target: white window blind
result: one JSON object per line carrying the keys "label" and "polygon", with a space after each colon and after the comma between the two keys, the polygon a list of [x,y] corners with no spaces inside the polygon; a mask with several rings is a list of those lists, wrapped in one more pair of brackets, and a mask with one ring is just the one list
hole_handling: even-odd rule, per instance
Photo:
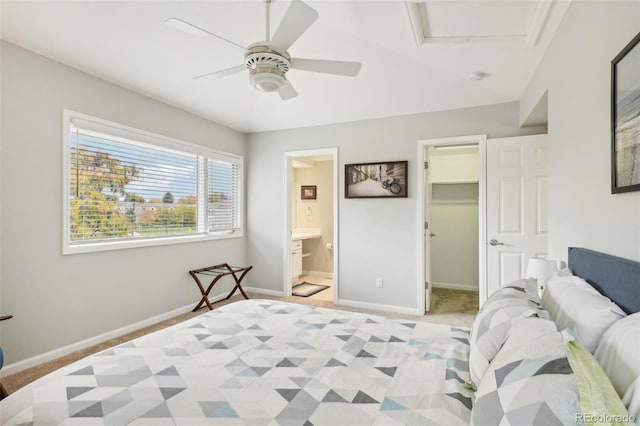
{"label": "white window blind", "polygon": [[234,232],[238,230],[239,226],[239,198],[238,194],[239,182],[239,168],[237,164],[227,163],[221,161],[209,160],[208,163],[208,227],[209,231],[229,231]]}
{"label": "white window blind", "polygon": [[102,121],[92,121],[71,116],[68,120],[67,168],[66,247],[93,246],[100,243],[139,242],[190,236],[216,236],[241,233],[241,199],[240,182],[242,162],[241,157],[209,150],[197,146],[152,135],[148,133]]}

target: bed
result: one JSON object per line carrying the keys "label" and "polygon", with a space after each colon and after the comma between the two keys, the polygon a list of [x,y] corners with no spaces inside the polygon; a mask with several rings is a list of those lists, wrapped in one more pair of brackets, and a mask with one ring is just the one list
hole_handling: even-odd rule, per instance
{"label": "bed", "polygon": [[[401,320],[274,301],[253,299],[229,304],[189,320],[80,360],[42,378],[19,390],[0,403],[0,425],[42,424],[89,425],[368,425],[449,425],[488,424],[493,417],[473,415],[474,403],[495,405],[496,396],[477,388],[472,379],[470,340],[481,341],[483,322],[474,323],[476,337],[466,328]],[[620,263],[623,273],[634,281],[620,294],[617,283],[608,279],[612,274],[593,275],[601,261],[612,267],[610,256],[573,247],[569,252],[569,265],[578,274],[583,272],[594,287],[622,302],[628,313],[640,311],[640,264],[628,261]],[[524,280],[521,286],[511,286],[499,302],[524,295],[519,300],[529,308],[541,309],[534,296],[526,295]],[[550,410],[556,416],[559,408],[546,401],[532,418],[546,419]],[[514,418],[516,410],[508,409],[503,403],[496,418]],[[575,380],[565,370],[561,378],[575,388]],[[492,361],[480,357],[483,368],[491,370]],[[491,332],[498,330],[498,326],[486,328]]]}

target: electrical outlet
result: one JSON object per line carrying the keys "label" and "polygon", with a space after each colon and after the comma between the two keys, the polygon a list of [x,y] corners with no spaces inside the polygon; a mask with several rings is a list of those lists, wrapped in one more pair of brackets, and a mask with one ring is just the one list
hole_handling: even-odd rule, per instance
{"label": "electrical outlet", "polygon": [[379,288],[383,288],[383,278],[377,278],[376,281],[376,287]]}

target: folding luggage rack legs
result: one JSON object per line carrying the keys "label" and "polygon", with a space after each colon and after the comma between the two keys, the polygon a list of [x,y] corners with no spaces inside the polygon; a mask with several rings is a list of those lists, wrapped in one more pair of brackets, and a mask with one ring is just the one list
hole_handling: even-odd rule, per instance
{"label": "folding luggage rack legs", "polygon": [[[205,303],[210,310],[214,309],[209,299],[209,294],[216,283],[223,277],[228,275],[232,275],[236,285],[226,297],[225,300],[229,299],[234,294],[236,290],[240,290],[245,299],[250,299],[249,298],[241,287],[241,282],[246,275],[252,268],[252,266],[243,267],[231,266],[226,263],[216,265],[189,271],[189,273],[196,283],[201,293],[201,300],[191,312],[194,312],[201,308]],[[197,275],[207,275],[213,277],[210,283],[206,289],[205,288]]]}

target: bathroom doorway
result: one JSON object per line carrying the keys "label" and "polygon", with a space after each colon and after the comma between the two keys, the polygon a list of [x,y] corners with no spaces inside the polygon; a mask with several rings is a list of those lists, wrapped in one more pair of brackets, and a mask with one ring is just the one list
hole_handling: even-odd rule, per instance
{"label": "bathroom doorway", "polygon": [[285,152],[285,218],[283,292],[285,297],[293,296],[301,301],[336,303],[338,299],[337,260],[337,187],[338,173],[336,148]]}

